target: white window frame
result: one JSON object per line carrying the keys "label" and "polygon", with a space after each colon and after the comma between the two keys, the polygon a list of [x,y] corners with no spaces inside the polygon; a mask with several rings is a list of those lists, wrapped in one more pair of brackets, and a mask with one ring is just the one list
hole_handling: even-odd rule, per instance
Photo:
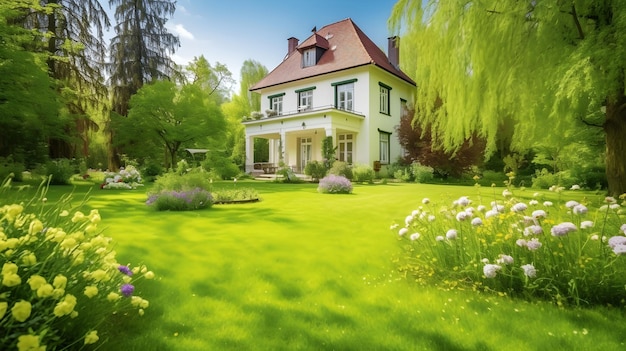
{"label": "white window frame", "polygon": [[312,109],[313,101],[313,90],[311,89],[312,90],[307,90],[298,92],[298,110],[307,110]]}
{"label": "white window frame", "polygon": [[390,152],[390,137],[391,133],[383,132],[384,131],[379,131],[379,147],[380,149],[379,160],[381,164],[389,164]]}
{"label": "white window frame", "polygon": [[314,48],[313,48],[305,50],[302,54],[302,65],[303,67],[307,67],[314,66],[316,63],[316,49]]}
{"label": "white window frame", "polygon": [[354,83],[349,83],[345,84],[337,85],[337,108],[342,110],[353,111],[354,109]]}
{"label": "white window frame", "polygon": [[390,88],[386,86],[381,85],[379,86],[380,102],[380,113],[382,113],[388,115],[390,114]]}
{"label": "white window frame", "polygon": [[355,155],[355,148],[354,150],[355,145],[354,134],[338,134],[337,136],[338,140],[337,151],[338,160],[349,164],[353,163]]}
{"label": "white window frame", "polygon": [[270,99],[271,101],[270,100],[271,109],[277,113],[277,115],[282,115],[283,107],[283,96],[275,96]]}

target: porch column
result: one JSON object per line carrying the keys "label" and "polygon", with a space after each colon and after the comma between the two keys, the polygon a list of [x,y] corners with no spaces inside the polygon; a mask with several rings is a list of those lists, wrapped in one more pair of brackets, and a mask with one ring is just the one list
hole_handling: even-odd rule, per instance
{"label": "porch column", "polygon": [[333,142],[333,146],[336,147],[337,145],[337,139],[336,132],[336,128],[325,128],[325,136],[328,137],[332,137]]}
{"label": "porch column", "polygon": [[253,171],[254,163],[254,136],[250,136],[246,135],[245,142],[245,153],[246,157],[245,162],[245,173],[249,173]]}
{"label": "porch column", "polygon": [[278,162],[282,161],[286,164],[289,159],[288,156],[287,140],[286,136],[286,132],[282,129],[280,133],[280,138],[278,154],[279,159]]}

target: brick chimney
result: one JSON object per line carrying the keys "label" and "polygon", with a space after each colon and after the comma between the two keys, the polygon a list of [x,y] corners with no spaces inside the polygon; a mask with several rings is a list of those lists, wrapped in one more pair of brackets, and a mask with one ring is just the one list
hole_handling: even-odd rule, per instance
{"label": "brick chimney", "polygon": [[395,67],[399,69],[399,37],[395,36],[388,38],[388,57],[391,64]]}
{"label": "brick chimney", "polygon": [[288,37],[288,51],[287,56],[291,55],[291,53],[295,51],[297,46],[298,46],[299,41],[298,39],[294,37],[290,37],[289,39]]}

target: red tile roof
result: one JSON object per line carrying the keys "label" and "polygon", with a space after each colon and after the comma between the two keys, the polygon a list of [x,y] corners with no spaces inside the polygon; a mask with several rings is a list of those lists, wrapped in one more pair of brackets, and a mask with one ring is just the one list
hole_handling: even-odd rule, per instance
{"label": "red tile roof", "polygon": [[[414,81],[401,71],[393,66],[383,51],[371,41],[351,19],[346,19],[323,27],[308,38],[297,47],[298,49],[289,54],[278,66],[259,82],[249,89],[253,91],[289,82],[370,64],[376,65],[411,84],[415,85]],[[316,65],[303,68],[301,64],[302,56],[300,49],[311,47],[316,45],[323,48],[328,48],[320,58]]]}

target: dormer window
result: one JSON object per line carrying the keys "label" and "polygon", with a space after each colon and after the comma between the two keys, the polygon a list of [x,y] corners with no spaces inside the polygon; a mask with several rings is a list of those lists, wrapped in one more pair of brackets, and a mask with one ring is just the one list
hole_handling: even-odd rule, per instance
{"label": "dormer window", "polygon": [[302,58],[302,65],[303,67],[307,67],[314,66],[316,63],[316,48],[314,47],[303,51]]}

